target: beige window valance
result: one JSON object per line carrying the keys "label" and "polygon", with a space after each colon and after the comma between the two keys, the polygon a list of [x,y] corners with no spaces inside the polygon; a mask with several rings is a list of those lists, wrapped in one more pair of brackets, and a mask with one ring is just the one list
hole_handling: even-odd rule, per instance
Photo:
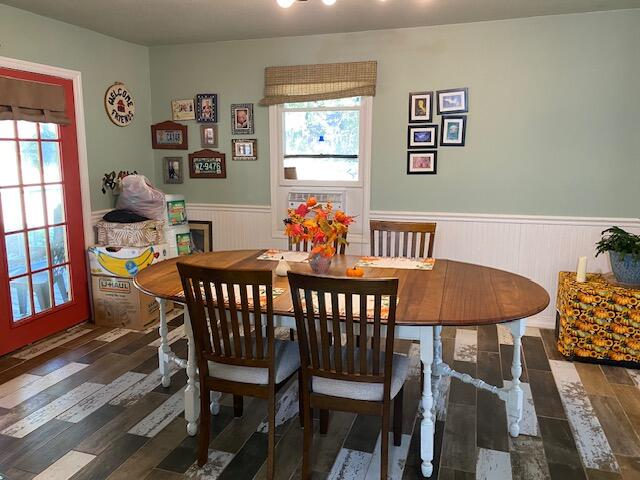
{"label": "beige window valance", "polygon": [[263,105],[271,105],[284,103],[323,100],[359,96],[374,96],[376,90],[377,62],[373,61],[308,65],[268,67],[265,70],[265,85],[264,98],[259,102]]}
{"label": "beige window valance", "polygon": [[71,123],[66,112],[65,92],[63,86],[5,77],[0,77],[0,120],[21,120],[61,124],[65,125]]}

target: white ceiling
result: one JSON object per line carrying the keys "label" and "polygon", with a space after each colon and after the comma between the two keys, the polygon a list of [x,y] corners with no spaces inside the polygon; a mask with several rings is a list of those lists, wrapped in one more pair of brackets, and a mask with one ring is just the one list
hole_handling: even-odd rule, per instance
{"label": "white ceiling", "polygon": [[80,26],[121,39],[144,45],[157,45],[327,33],[346,32],[479,21],[640,7],[640,0],[339,0],[330,8],[318,0],[298,2],[288,9],[278,7],[275,0],[0,0],[1,3]]}

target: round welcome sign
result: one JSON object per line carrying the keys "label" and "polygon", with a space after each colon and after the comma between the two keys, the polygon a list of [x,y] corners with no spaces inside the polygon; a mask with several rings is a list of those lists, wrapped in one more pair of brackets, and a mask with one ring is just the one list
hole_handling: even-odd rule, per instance
{"label": "round welcome sign", "polygon": [[105,107],[107,114],[112,122],[116,125],[124,127],[130,124],[133,119],[135,111],[135,105],[134,100],[131,94],[128,90],[125,84],[117,82],[108,88],[105,94]]}

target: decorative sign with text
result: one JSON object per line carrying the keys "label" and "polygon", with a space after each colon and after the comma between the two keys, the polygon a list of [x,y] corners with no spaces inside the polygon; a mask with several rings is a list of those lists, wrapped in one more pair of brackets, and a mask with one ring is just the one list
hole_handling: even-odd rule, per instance
{"label": "decorative sign with text", "polygon": [[128,126],[132,122],[135,112],[135,104],[132,95],[124,83],[116,82],[108,88],[105,94],[105,109],[111,121],[116,125],[122,127]]}

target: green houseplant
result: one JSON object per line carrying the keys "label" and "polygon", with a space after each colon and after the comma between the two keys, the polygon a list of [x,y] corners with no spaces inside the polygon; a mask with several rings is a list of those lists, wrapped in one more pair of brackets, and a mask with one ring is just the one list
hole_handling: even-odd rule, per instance
{"label": "green houseplant", "polygon": [[616,226],[602,231],[603,238],[596,245],[596,257],[602,253],[609,252],[613,273],[618,281],[625,284],[636,285],[640,284],[640,235],[636,235],[628,232]]}

